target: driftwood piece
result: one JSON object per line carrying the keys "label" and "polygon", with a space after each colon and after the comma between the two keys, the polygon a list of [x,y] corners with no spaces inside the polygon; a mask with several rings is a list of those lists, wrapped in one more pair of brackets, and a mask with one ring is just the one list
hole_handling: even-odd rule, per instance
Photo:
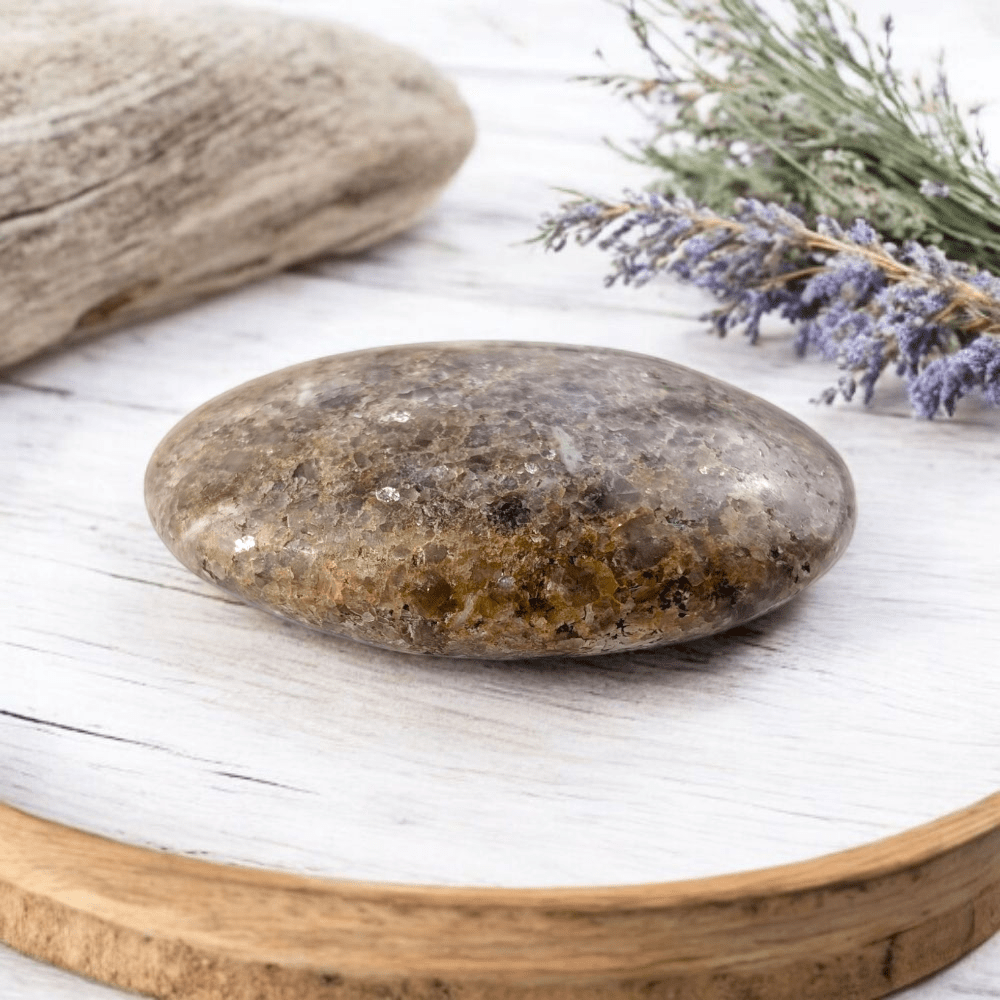
{"label": "driftwood piece", "polygon": [[0,74],[0,368],[88,334],[169,310],[324,252],[355,252],[404,229],[427,207],[467,154],[473,139],[472,117],[454,87],[420,57],[354,29],[243,10],[172,8],[57,0],[2,0],[4,51]]}

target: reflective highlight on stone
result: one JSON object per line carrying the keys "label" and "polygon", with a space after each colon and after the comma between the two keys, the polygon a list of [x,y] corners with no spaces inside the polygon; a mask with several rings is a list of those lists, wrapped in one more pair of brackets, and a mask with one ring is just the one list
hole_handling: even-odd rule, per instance
{"label": "reflective highlight on stone", "polygon": [[146,502],[155,527],[172,552],[192,571],[253,605],[317,629],[401,651],[490,658],[595,654],[686,640],[727,629],[782,604],[827,570],[847,547],[855,517],[854,491],[846,465],[826,442],[798,420],[748,393],[664,360],[610,349],[511,342],[474,342],[381,348],[324,358],[268,375],[222,394],[181,421],[159,445],[146,472]]}

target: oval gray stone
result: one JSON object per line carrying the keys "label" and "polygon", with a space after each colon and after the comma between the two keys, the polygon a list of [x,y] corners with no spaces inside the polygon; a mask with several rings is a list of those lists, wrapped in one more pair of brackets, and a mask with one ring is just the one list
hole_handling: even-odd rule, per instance
{"label": "oval gray stone", "polygon": [[797,419],[746,392],[662,359],[610,349],[515,342],[472,342],[380,348],[318,359],[253,380],[212,400],[180,422],[159,445],[146,472],[146,502],[156,530],[184,566],[255,606],[323,631],[407,652],[496,658],[596,654],[687,640],[731,628],[785,602],[826,571],[845,550],[854,527],[855,497],[848,469],[830,445]]}

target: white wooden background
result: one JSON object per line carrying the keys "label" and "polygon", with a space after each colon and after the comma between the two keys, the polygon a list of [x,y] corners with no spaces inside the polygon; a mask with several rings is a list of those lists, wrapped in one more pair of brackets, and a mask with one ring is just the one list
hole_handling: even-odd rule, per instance
{"label": "white wooden background", "polygon": [[[826,366],[794,359],[787,331],[774,327],[758,349],[710,337],[696,319],[703,302],[684,289],[603,290],[599,255],[579,251],[555,258],[523,244],[560,185],[608,194],[645,176],[601,146],[600,137],[638,134],[638,122],[607,95],[567,77],[597,70],[596,46],[618,67],[638,65],[618,11],[599,0],[371,0],[357,5],[325,0],[272,1],[272,8],[346,19],[422,51],[457,79],[480,122],[479,146],[432,214],[408,234],[352,260],[327,259],[164,320],[105,337],[18,370],[0,384],[0,799],[33,812],[131,842],[195,856],[336,876],[425,883],[545,885],[655,881],[763,866],[867,842],[961,807],[1000,788],[1000,677],[997,673],[1000,415],[970,404],[953,421],[917,422],[891,385],[869,412],[857,405],[818,409],[808,402],[832,377]],[[665,356],[739,384],[793,411],[838,445],[856,476],[861,517],[852,547],[834,571],[788,608],[736,633],[672,650],[593,660],[504,665],[408,658],[322,638],[232,602],[176,565],[148,525],[142,502],[143,466],[156,443],[182,413],[244,379],[321,354],[401,341],[496,337],[609,344]],[[880,0],[862,9],[869,24],[893,4],[904,64],[928,68],[940,44],[951,52],[955,88],[965,99],[1000,97],[992,56],[1000,41],[1000,14],[989,0]],[[119,994],[0,949],[0,997],[16,1000],[111,1000]],[[905,995],[908,1000],[1000,996],[1000,939]]]}

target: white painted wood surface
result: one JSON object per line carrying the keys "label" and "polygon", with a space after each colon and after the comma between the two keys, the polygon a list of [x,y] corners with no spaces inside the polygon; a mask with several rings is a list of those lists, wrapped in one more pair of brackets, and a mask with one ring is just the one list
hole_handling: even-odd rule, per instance
{"label": "white painted wood surface", "polygon": [[[808,400],[831,379],[828,367],[794,359],[788,333],[775,326],[758,349],[705,335],[697,295],[668,285],[637,292],[600,287],[603,262],[594,252],[551,257],[523,244],[559,185],[609,194],[644,177],[600,145],[600,135],[634,135],[637,123],[608,97],[566,77],[595,69],[598,45],[615,65],[637,65],[619,15],[610,5],[573,0],[370,1],[356,7],[325,0],[272,1],[272,8],[344,18],[420,50],[455,76],[479,119],[479,147],[432,215],[414,231],[356,259],[322,261],[164,320],[120,332],[17,370],[0,383],[0,452],[6,459],[0,518],[0,798],[26,810],[124,840],[189,855],[333,876],[423,883],[549,885],[654,881],[764,866],[867,842],[968,804],[1000,787],[1000,676],[997,672],[1000,414],[969,405],[952,421],[911,420],[898,388],[885,387],[875,407],[814,408]],[[232,602],[176,565],[146,522],[141,487],[145,461],[162,434],[187,410],[239,381],[320,354],[391,342],[492,336],[608,344],[665,356],[734,382],[785,407],[827,435],[849,461],[859,490],[860,522],[852,547],[837,568],[793,604],[737,633],[671,650],[610,658],[513,666],[406,658],[315,636]],[[989,54],[1000,44],[1000,16],[989,0],[965,0],[948,8],[897,0],[898,48],[925,67],[941,43],[952,53],[956,90],[966,98],[1000,97]],[[17,1000],[112,1000],[120,994],[0,950],[0,996]],[[1000,940],[994,940],[952,969],[904,993],[907,1000],[1000,997]]]}

